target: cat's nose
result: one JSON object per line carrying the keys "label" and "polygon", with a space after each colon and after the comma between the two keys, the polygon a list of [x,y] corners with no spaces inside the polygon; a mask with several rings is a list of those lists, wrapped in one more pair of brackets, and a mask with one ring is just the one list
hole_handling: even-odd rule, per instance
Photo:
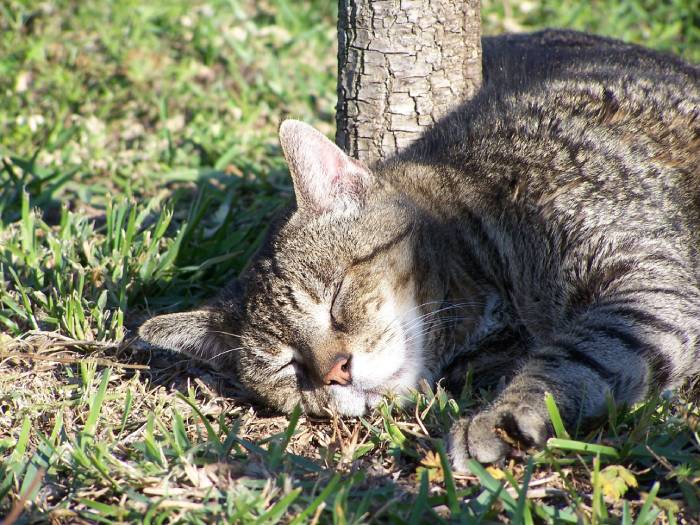
{"label": "cat's nose", "polygon": [[331,369],[323,378],[324,384],[329,385],[333,384],[346,385],[350,383],[352,378],[350,371],[350,356],[338,356],[336,359]]}

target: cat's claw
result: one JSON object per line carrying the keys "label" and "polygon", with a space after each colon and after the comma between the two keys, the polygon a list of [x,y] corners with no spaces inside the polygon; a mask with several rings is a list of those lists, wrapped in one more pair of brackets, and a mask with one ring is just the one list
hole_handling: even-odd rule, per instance
{"label": "cat's claw", "polygon": [[521,455],[524,450],[540,448],[544,445],[549,434],[549,429],[545,418],[535,409],[526,405],[520,405],[516,407],[496,407],[480,413],[471,419],[461,419],[451,428],[449,443],[450,455],[454,469],[459,472],[468,472],[467,459],[472,458],[482,463],[492,463],[510,456]]}

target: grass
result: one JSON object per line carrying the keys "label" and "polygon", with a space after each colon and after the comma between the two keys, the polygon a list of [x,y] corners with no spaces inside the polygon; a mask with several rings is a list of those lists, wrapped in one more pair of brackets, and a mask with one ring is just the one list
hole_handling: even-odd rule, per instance
{"label": "grass", "polygon": [[[518,523],[691,523],[700,517],[700,408],[687,392],[621,410],[613,410],[597,432],[584,436],[563,427],[553,400],[547,400],[556,434],[541,453],[497,467],[473,464],[470,476],[451,473],[441,439],[460,410],[472,411],[492,394],[467,388],[455,401],[441,388],[422,387],[405,410],[390,401],[367,418],[316,422],[298,413],[286,419],[249,406],[228,377],[176,356],[142,349],[132,341],[133,328],[152,313],[189,308],[210,295],[244,267],[259,242],[269,218],[290,198],[289,181],[275,137],[280,119],[295,115],[332,134],[335,91],[335,2],[225,0],[162,3],[78,1],[35,2],[11,0],[0,5],[0,439],[0,516],[22,509],[16,523],[276,523],[486,523],[505,519]],[[700,12],[693,0],[666,2],[646,0],[581,2],[546,0],[540,3],[483,2],[484,31],[491,32],[556,25],[596,31],[684,54],[688,60],[700,61]]]}

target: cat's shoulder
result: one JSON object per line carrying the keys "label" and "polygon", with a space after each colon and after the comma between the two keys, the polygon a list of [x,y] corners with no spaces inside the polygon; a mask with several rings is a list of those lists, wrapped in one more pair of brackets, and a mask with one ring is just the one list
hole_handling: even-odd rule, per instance
{"label": "cat's shoulder", "polygon": [[[483,83],[479,92],[436,123],[422,138],[401,154],[403,158],[445,160],[446,151],[460,160],[486,149],[500,148],[501,142],[511,143],[517,130],[523,130],[531,137],[546,135],[554,130],[566,131],[574,118],[580,121],[570,132],[572,140],[579,141],[581,126],[593,128],[602,124],[600,119],[589,116],[606,116],[615,113],[620,122],[628,123],[630,129],[644,129],[657,125],[659,120],[687,127],[700,106],[700,68],[672,55],[610,38],[575,31],[550,29],[534,33],[508,34],[483,38]],[[493,140],[498,135],[503,141]],[[476,150],[468,149],[471,143]]]}
{"label": "cat's shoulder", "polygon": [[632,77],[638,74],[647,77],[663,77],[667,82],[677,80],[700,82],[700,68],[685,62],[675,55],[624,42],[616,39],[570,30],[549,29],[533,33],[506,34],[482,38],[483,58],[483,86],[501,89],[505,86],[516,88],[550,81],[554,78],[571,78],[602,77],[614,75],[624,75]]}

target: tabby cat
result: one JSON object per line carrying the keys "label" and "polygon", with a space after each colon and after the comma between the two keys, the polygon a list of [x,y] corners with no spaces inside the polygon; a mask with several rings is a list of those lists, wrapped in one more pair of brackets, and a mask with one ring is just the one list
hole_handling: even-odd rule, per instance
{"label": "tabby cat", "polygon": [[674,388],[700,368],[700,69],[669,56],[613,40],[567,31],[550,30],[528,35],[509,35],[483,39],[484,84],[479,94],[438,123],[417,142],[397,156],[369,169],[346,155],[322,134],[299,121],[287,120],[280,126],[280,142],[294,182],[295,203],[273,226],[249,268],[214,301],[196,311],[158,316],[142,325],[140,336],[151,344],[186,353],[229,370],[257,401],[285,412],[299,404],[310,414],[362,415],[389,393],[403,394],[417,387],[419,379],[460,378],[470,366],[477,381],[503,385],[495,400],[474,417],[457,422],[450,435],[454,467],[464,470],[467,457],[490,463],[515,452],[512,446],[540,447],[551,433],[543,393],[553,393],[566,424],[575,428],[604,414],[609,395],[619,404],[636,403],[652,391]]}

